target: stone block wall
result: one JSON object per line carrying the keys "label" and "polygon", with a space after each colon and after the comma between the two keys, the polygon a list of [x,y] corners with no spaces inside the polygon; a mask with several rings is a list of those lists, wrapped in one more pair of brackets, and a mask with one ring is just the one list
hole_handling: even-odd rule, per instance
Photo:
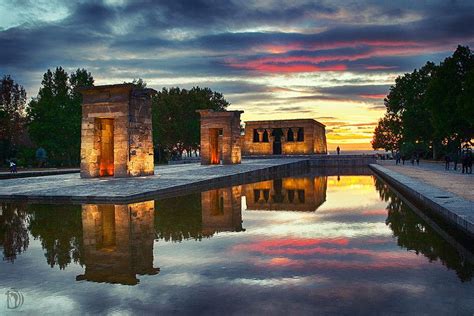
{"label": "stone block wall", "polygon": [[313,136],[314,142],[314,153],[317,154],[327,154],[327,146],[325,130],[325,126],[321,124],[316,124],[314,127],[314,138]]}
{"label": "stone block wall", "polygon": [[154,173],[154,157],[152,131],[152,114],[150,94],[149,90],[143,89],[145,90],[133,90],[130,102],[130,115],[129,130],[130,140],[128,170],[129,171],[128,176],[136,176],[149,175]]}
{"label": "stone block wall", "polygon": [[[272,132],[278,129],[282,131],[281,144],[281,155],[299,155],[322,154],[327,153],[326,145],[325,128],[323,124],[311,119],[297,119],[295,120],[278,120],[256,121],[249,121],[245,122],[245,131],[242,154],[247,156],[258,155],[274,155],[274,148],[273,144],[276,136],[272,136]],[[303,128],[303,141],[297,141],[297,132],[299,128]],[[288,139],[288,132],[291,128],[294,134],[294,141]],[[254,129],[259,133],[259,142],[254,142]],[[268,134],[268,142],[263,142],[263,134],[266,130]]]}
{"label": "stone block wall", "polygon": [[88,178],[101,176],[100,171],[101,148],[100,129],[101,119],[113,119],[113,177],[121,177],[150,175],[154,174],[151,110],[151,95],[156,92],[152,89],[137,89],[133,84],[121,84],[117,85],[99,86],[81,89],[83,97],[81,135],[81,177]]}
{"label": "stone block wall", "polygon": [[[201,117],[200,131],[201,135],[200,144],[201,164],[205,165],[212,164],[219,164],[221,159],[223,164],[237,164],[241,162],[241,152],[242,142],[240,134],[240,116],[243,111],[229,111],[215,112],[211,110],[198,110]],[[221,130],[221,136],[217,136],[220,134]]]}

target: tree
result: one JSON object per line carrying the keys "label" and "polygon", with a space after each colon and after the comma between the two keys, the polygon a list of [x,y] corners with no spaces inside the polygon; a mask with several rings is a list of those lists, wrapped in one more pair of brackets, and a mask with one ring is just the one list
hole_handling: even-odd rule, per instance
{"label": "tree", "polygon": [[387,150],[393,150],[395,145],[399,150],[401,144],[413,147],[418,151],[431,147],[433,152],[433,157],[437,158],[439,149],[448,152],[454,152],[459,150],[462,141],[470,140],[474,135],[474,57],[472,52],[468,47],[458,46],[455,52],[438,65],[428,62],[422,67],[397,78],[385,100],[386,114],[375,129],[372,144],[373,148],[383,148]]}
{"label": "tree", "polygon": [[0,81],[0,159],[0,163],[14,156],[18,150],[20,145],[22,136],[24,136],[25,115],[26,97],[26,93],[23,87],[17,83],[9,76],[4,76]]}
{"label": "tree", "polygon": [[137,78],[139,79],[134,79],[130,82],[123,82],[126,83],[130,83],[134,84],[137,88],[141,89],[145,89],[147,87],[147,83],[141,78]]}
{"label": "tree", "polygon": [[76,165],[79,163],[80,153],[81,113],[82,98],[78,88],[93,86],[94,80],[91,74],[84,69],[77,69],[70,77],[62,67],[57,67],[53,74],[49,69],[43,76],[42,86],[39,91],[38,96],[29,103],[28,112],[29,123],[28,130],[31,137],[37,146],[45,148],[52,163],[58,165]]}
{"label": "tree", "polygon": [[388,151],[392,151],[398,150],[400,146],[400,142],[402,138],[402,130],[401,121],[399,117],[395,115],[386,114],[383,118],[379,120],[377,127],[375,129],[373,139],[371,142],[373,149],[377,149],[382,148]]}
{"label": "tree", "polygon": [[438,67],[427,89],[425,105],[430,111],[433,128],[435,145],[439,145],[440,141],[444,143],[448,149],[459,149],[462,139],[469,139],[473,136],[474,118],[472,107],[472,100],[468,98],[473,95],[471,77],[474,70],[474,56],[472,52],[468,47],[458,46],[453,55],[445,59]]}
{"label": "tree", "polygon": [[153,98],[153,136],[155,147],[159,150],[164,150],[171,151],[175,149],[181,154],[184,149],[190,150],[197,149],[200,143],[200,127],[199,114],[195,111],[199,109],[211,109],[217,111],[224,111],[229,104],[225,99],[221,93],[215,92],[208,88],[203,88],[195,87],[190,90],[181,89],[177,87],[168,89],[164,88]]}

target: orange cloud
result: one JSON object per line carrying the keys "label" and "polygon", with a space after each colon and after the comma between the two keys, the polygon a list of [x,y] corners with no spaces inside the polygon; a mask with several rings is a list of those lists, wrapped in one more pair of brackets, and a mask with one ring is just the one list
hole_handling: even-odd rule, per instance
{"label": "orange cloud", "polygon": [[370,99],[381,99],[383,100],[386,96],[386,94],[359,94],[360,97]]}
{"label": "orange cloud", "polygon": [[343,64],[332,65],[326,66],[320,66],[312,64],[307,63],[303,64],[291,62],[276,62],[266,58],[267,59],[262,59],[240,63],[235,61],[229,64],[231,67],[256,71],[274,73],[288,73],[311,72],[340,71],[344,71],[347,70],[347,66]]}

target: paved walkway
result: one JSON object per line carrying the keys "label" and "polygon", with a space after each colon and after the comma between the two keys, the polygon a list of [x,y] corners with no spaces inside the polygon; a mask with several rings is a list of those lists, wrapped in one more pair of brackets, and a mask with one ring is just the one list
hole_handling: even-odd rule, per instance
{"label": "paved walkway", "polygon": [[[452,177],[457,177],[458,175],[438,170],[433,165],[433,169],[428,166],[424,168],[412,166],[395,166],[389,163],[383,163],[386,165],[376,164],[371,164],[370,168],[391,185],[395,187],[403,196],[410,199],[441,216],[446,220],[463,231],[474,237],[474,201],[463,197],[453,191],[464,193],[464,189],[458,190],[459,183],[455,183]],[[467,181],[472,191],[472,181],[474,178],[470,175],[465,176]],[[454,185],[451,188],[443,188],[450,184]],[[433,180],[438,178],[438,182]],[[431,180],[428,183],[427,179]]]}
{"label": "paved walkway", "polygon": [[412,166],[409,162],[404,165],[395,165],[394,160],[384,161],[381,160],[376,162],[388,169],[412,178],[419,181],[452,193],[471,201],[474,202],[474,174],[462,174],[459,167],[457,171],[453,170],[453,164],[451,164],[451,170],[447,171],[443,163],[424,161],[420,161],[420,165]]}
{"label": "paved walkway", "polygon": [[91,201],[100,202],[124,202],[164,194],[177,194],[209,186],[230,184],[234,181],[238,181],[261,177],[275,172],[304,166],[308,166],[307,161],[299,159],[269,159],[259,160],[255,159],[241,162],[243,163],[238,165],[216,165],[202,166],[198,163],[175,165],[161,165],[155,167],[155,175],[143,177],[123,178],[103,178],[81,179],[78,173],[49,176],[0,180],[0,199],[16,199],[39,200],[70,202],[87,202]]}

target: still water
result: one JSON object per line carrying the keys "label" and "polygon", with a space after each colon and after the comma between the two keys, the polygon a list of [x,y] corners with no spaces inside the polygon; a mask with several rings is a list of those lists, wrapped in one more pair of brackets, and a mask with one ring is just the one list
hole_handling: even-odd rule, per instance
{"label": "still water", "polygon": [[[21,311],[25,313],[88,314],[104,313],[251,314],[388,314],[401,313],[424,314],[474,314],[474,257],[471,250],[437,233],[382,182],[372,176],[317,176],[309,175],[279,179],[231,187],[178,197],[123,205],[48,205],[17,203],[2,203],[0,217],[0,250],[4,258],[0,263],[0,290],[8,294],[0,299],[0,314],[10,311]],[[15,298],[11,293],[20,293],[22,301],[15,309]]]}

